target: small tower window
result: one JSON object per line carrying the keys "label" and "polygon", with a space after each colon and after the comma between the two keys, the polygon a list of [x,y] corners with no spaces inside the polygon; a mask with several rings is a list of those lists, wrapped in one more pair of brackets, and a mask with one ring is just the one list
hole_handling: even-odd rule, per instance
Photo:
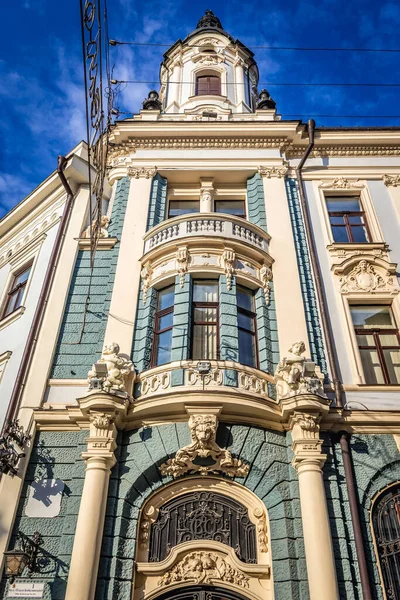
{"label": "small tower window", "polygon": [[196,96],[207,95],[221,95],[221,81],[219,75],[199,75],[196,79]]}

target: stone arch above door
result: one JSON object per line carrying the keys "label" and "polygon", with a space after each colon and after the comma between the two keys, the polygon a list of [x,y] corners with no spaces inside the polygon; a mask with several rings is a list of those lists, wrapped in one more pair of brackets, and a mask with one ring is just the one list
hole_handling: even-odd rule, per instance
{"label": "stone arch above door", "polygon": [[155,600],[247,600],[246,594],[241,594],[221,587],[204,585],[194,586],[186,586],[182,589],[173,590],[169,592],[163,593],[155,598]]}
{"label": "stone arch above door", "polygon": [[268,541],[268,515],[262,501],[246,488],[234,482],[213,477],[194,477],[177,481],[162,488],[153,494],[143,506],[139,521],[134,598],[152,599],[161,592],[167,595],[175,589],[177,593],[189,586],[221,586],[246,598],[265,600],[273,599],[273,587],[271,573],[271,559]]}

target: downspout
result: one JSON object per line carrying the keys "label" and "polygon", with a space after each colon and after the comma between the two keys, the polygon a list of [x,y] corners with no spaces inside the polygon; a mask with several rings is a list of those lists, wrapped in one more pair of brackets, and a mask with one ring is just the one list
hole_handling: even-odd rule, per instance
{"label": "downspout", "polygon": [[[311,224],[311,219],[308,204],[306,199],[304,182],[302,176],[302,169],[314,146],[315,120],[309,119],[308,127],[309,144],[303,157],[296,168],[296,173],[300,200],[312,267],[315,283],[322,324],[324,332],[327,355],[332,377],[336,407],[343,408],[342,395],[342,389],[334,347],[333,338],[327,314],[327,306],[319,263],[317,257],[317,250]],[[359,568],[363,600],[372,600],[372,598],[363,539],[362,535],[352,459],[348,432],[340,432],[340,442],[352,523],[354,533],[357,559]]]}
{"label": "downspout", "polygon": [[16,416],[21,398],[26,384],[26,380],[33,356],[50,293],[57,267],[66,232],[69,222],[74,200],[74,195],[67,181],[63,172],[67,163],[67,159],[62,156],[58,156],[58,162],[57,171],[67,195],[66,203],[47,268],[41,291],[32,322],[15,382],[3,426],[3,432],[7,423]]}

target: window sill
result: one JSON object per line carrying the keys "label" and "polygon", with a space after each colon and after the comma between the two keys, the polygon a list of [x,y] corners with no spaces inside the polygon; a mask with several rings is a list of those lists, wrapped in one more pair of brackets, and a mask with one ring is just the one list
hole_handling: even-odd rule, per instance
{"label": "window sill", "polygon": [[[108,250],[114,248],[119,239],[114,237],[110,237],[108,238],[101,238],[98,240],[96,250]],[[79,250],[90,250],[91,246],[91,238],[78,238]]]}
{"label": "window sill", "polygon": [[377,250],[387,253],[389,246],[384,242],[373,242],[355,243],[349,242],[347,243],[333,243],[328,245],[327,248],[328,251],[333,254],[340,254],[347,251],[348,252],[363,251],[369,252]]}
{"label": "window sill", "polygon": [[0,321],[0,330],[1,330],[13,323],[15,321],[22,316],[25,311],[25,307],[24,306],[20,306],[20,307],[2,319]]}
{"label": "window sill", "polygon": [[400,384],[381,384],[377,385],[367,384],[360,384],[358,385],[344,385],[342,389],[346,392],[353,392],[357,391],[368,392],[387,392],[400,391]]}

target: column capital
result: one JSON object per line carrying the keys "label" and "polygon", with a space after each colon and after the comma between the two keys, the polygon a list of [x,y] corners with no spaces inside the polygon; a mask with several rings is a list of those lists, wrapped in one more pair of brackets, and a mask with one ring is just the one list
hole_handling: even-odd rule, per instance
{"label": "column capital", "polygon": [[289,170],[289,166],[286,164],[279,166],[258,166],[258,173],[262,176],[268,178],[283,178],[287,174]]}
{"label": "column capital", "polygon": [[295,411],[289,418],[289,424],[292,434],[292,448],[295,455],[293,459],[292,464],[297,471],[302,472],[306,470],[321,470],[326,459],[326,455],[322,454],[321,449],[323,443],[319,436],[319,423],[322,416],[318,413],[313,413],[299,412]]}
{"label": "column capital", "polygon": [[128,167],[127,173],[130,178],[133,179],[137,179],[142,178],[151,179],[155,176],[157,172],[157,168],[156,166],[152,167],[146,167],[142,166],[144,167]]}

